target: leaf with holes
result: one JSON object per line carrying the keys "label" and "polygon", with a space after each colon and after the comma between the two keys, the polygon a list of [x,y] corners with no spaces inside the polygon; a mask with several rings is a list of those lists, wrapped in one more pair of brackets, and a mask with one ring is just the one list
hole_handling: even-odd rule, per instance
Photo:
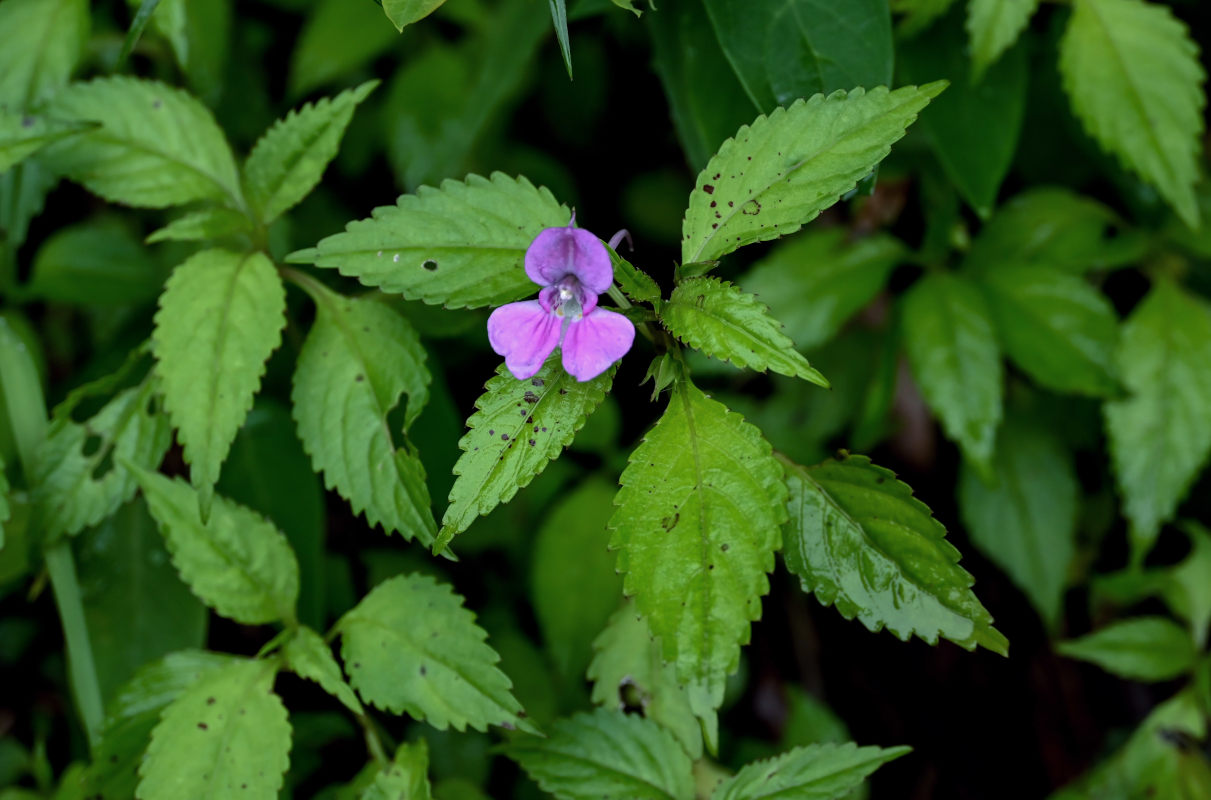
{"label": "leaf with holes", "polygon": [[711,800],[759,800],[763,798],[798,797],[822,800],[840,800],[858,788],[864,779],[884,764],[910,752],[911,748],[903,746],[890,748],[860,747],[851,742],[843,744],[819,744],[796,748],[777,757],[748,764],[734,776],[719,784],[711,795]]}
{"label": "leaf with holes", "polygon": [[328,645],[320,635],[310,628],[304,626],[298,628],[282,649],[287,667],[300,677],[313,681],[357,715],[365,714],[364,710],[356,695],[345,681],[339,666]]}
{"label": "leaf with holes", "polygon": [[945,528],[896,476],[859,455],[839,461],[829,461],[811,468],[786,463],[786,483],[790,492],[790,523],[784,534],[783,551],[788,569],[799,577],[804,591],[812,592],[823,605],[834,605],[847,620],[857,616],[868,629],[877,632],[885,627],[904,642],[913,634],[934,645],[940,636],[972,651],[978,645],[1006,656],[1009,642],[992,625],[993,619],[971,590],[975,579],[958,565],[960,554],[945,538]]}
{"label": "leaf with holes", "polygon": [[445,180],[439,189],[423,186],[413,195],[402,195],[395,206],[375,208],[372,218],[349,223],[345,231],[322,239],[314,249],[293,255],[292,259],[312,261],[318,266],[339,268],[341,274],[358,278],[362,283],[429,303],[455,308],[500,305],[533,293],[536,288],[524,271],[524,255],[534,237],[545,228],[568,225],[569,213],[546,189],[534,187],[528,180],[494,173],[489,180],[473,174],[463,182]]}
{"label": "leaf with holes", "polygon": [[828,207],[874,169],[923,108],[947,86],[944,80],[919,87],[904,87],[890,92],[884,87],[814,96],[760,117],[723,144],[698,177],[683,222],[682,263],[712,261],[743,246],[793,233]]}
{"label": "leaf with holes", "polygon": [[1147,616],[1116,621],[1106,627],[1080,638],[1058,643],[1055,648],[1059,654],[1095,664],[1109,672],[1126,679],[1153,682],[1173,679],[1191,670],[1198,659],[1198,653],[1187,631],[1167,617]]}
{"label": "leaf with holes", "polygon": [[462,732],[468,726],[483,731],[490,725],[530,727],[511,691],[511,680],[496,666],[500,656],[485,642],[487,634],[475,622],[474,614],[463,607],[463,600],[447,585],[438,583],[431,577],[417,574],[392,578],[378,585],[335,625],[342,638],[342,657],[351,683],[365,701],[396,714],[405,713],[442,731],[451,726]]}
{"label": "leaf with holes", "polygon": [[17,163],[53,142],[57,141],[89,129],[90,125],[80,122],[64,122],[41,115],[34,116],[12,111],[0,106],[0,173],[5,172]]}

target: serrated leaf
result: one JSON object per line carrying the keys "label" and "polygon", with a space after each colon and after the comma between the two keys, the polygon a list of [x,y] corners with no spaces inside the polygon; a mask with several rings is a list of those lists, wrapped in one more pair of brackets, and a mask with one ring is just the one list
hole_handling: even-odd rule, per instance
{"label": "serrated leaf", "polygon": [[59,121],[42,115],[28,115],[15,110],[9,110],[0,104],[0,173],[3,173],[19,162],[51,143],[86,130],[90,127],[87,123]]}
{"label": "serrated leaf", "polygon": [[782,322],[787,334],[800,350],[809,350],[828,342],[855,312],[867,305],[885,283],[890,272],[906,254],[905,246],[895,237],[879,234],[849,242],[846,232],[838,227],[806,231],[775,247],[742,278],[741,285],[769,305],[772,315]]}
{"label": "serrated leaf", "polygon": [[675,386],[665,413],[629,458],[615,502],[617,509],[610,521],[611,548],[620,550],[617,567],[626,574],[623,586],[662,643],[664,659],[675,664],[680,681],[708,685],[716,708],[721,700],[723,680],[739,666],[740,646],[749,640],[750,622],[760,616],[762,595],[766,593],[785,510],[786,489],[770,447],[758,430],[686,381]]}
{"label": "serrated leaf", "polygon": [[443,4],[446,0],[382,0],[381,4],[386,15],[399,32],[407,25],[419,21],[430,14]]}
{"label": "serrated leaf", "polygon": [[1117,155],[1126,166],[1154,186],[1189,227],[1198,228],[1199,216],[1194,188],[1204,125],[1202,110],[1207,102],[1201,86],[1206,75],[1198,59],[1198,48],[1185,25],[1164,5],[1136,0],[1074,0],[1074,9],[1060,44],[1060,72],[1073,108],[1087,130],[1103,148]]}
{"label": "serrated leaf", "polygon": [[612,248],[608,248],[614,272],[614,278],[623,292],[632,300],[642,303],[650,303],[660,299],[661,295],[660,288],[653,279],[644,272],[634,267],[630,262],[623,258]]}
{"label": "serrated leaf", "polygon": [[781,323],[769,316],[767,308],[753,295],[744,293],[732,284],[713,277],[696,277],[682,281],[666,302],[661,305],[660,316],[665,327],[678,339],[710,356],[731,362],[741,368],[749,367],[761,372],[770,370],[792,377],[799,377],[827,388],[828,382],[795,348],[795,343],[781,331]]}
{"label": "serrated leaf", "polygon": [[423,186],[414,195],[402,195],[394,206],[376,208],[371,218],[348,223],[345,231],[320,240],[312,257],[317,266],[339,268],[341,274],[358,278],[362,283],[411,298],[452,308],[500,305],[534,293],[534,284],[524,272],[524,254],[534,237],[545,228],[567,225],[570,213],[544,188],[536,188],[527,180],[494,173],[489,180],[473,174],[463,182],[445,180],[439,189]]}
{"label": "serrated leaf", "polygon": [[994,481],[990,486],[968,466],[961,471],[958,489],[960,509],[972,543],[996,563],[1021,588],[1050,629],[1054,630],[1060,621],[1062,598],[1075,548],[1079,486],[1070,454],[1048,431],[1012,422],[1003,428],[992,464]]}
{"label": "serrated leaf", "polygon": [[1114,375],[1113,356],[1118,337],[1118,319],[1109,301],[1081,277],[1045,267],[1007,265],[982,273],[981,283],[1000,343],[1009,357],[1041,385],[1060,392],[1104,396],[1115,393],[1119,387]]}
{"label": "serrated leaf", "polygon": [[251,223],[247,216],[224,207],[212,207],[186,213],[148,235],[145,242],[151,244],[167,241],[202,241],[221,238],[236,234],[249,232]]}
{"label": "serrated leaf", "polygon": [[690,800],[695,796],[690,760],[670,734],[651,721],[618,712],[599,709],[591,713],[582,713],[557,722],[551,728],[548,738],[516,740],[505,750],[544,791],[564,800]]}
{"label": "serrated leaf", "polygon": [[126,77],[110,77],[74,84],[55,96],[46,112],[58,119],[99,123],[100,127],[46,148],[40,156],[49,166],[109,201],[137,207],[158,208],[215,198],[239,209],[244,207],[234,158],[224,135],[208,109],[191,95],[160,83]]}
{"label": "serrated leaf", "polygon": [[356,695],[345,681],[339,666],[328,645],[320,635],[310,628],[303,626],[298,628],[282,649],[287,667],[301,677],[315,682],[329,694],[337,699],[356,715],[364,715],[364,710]]}
{"label": "serrated leaf", "polygon": [[1134,558],[1141,560],[1153,544],[1162,523],[1170,519],[1211,452],[1211,363],[1211,313],[1205,303],[1172,283],[1161,280],[1126,320],[1116,358],[1120,379],[1130,396],[1105,403],[1104,410],[1112,463],[1130,527]]}
{"label": "serrated leaf", "polygon": [[365,701],[396,714],[405,713],[442,731],[451,726],[461,732],[468,726],[481,731],[493,724],[508,727],[524,726],[522,708],[512,694],[510,679],[496,667],[500,657],[485,641],[487,635],[449,586],[437,583],[432,577],[415,574],[392,578],[378,585],[336,623],[342,638],[342,658],[351,683]]}
{"label": "serrated leaf", "polygon": [[136,795],[139,800],[178,800],[185,797],[232,797],[273,798],[278,796],[289,761],[291,730],[284,705],[272,689],[276,666],[273,662],[240,659],[214,670],[179,695],[164,711],[139,770],[140,778]]}
{"label": "serrated leaf", "polygon": [[199,516],[197,493],[186,482],[140,469],[136,474],[151,513],[165,538],[174,564],[182,577],[200,599],[221,615],[250,626],[280,620],[293,622],[298,591],[298,565],[291,547],[275,526],[256,513],[219,496],[215,496],[209,520],[204,524]]}
{"label": "serrated leaf", "polygon": [[399,313],[371,298],[346,298],[309,279],[305,286],[316,302],[317,316],[300,353],[293,378],[293,411],[302,443],[316,469],[323,472],[327,488],[336,488],[350,503],[356,513],[365,513],[368,523],[431,544],[436,533],[422,464],[409,444],[398,448],[388,423],[388,415],[404,393],[408,396],[404,417],[406,429],[426,405],[431,377],[425,365],[426,354],[414,329]]}
{"label": "serrated leaf", "polygon": [[333,98],[325,98],[292,111],[283,119],[277,121],[257,142],[244,165],[244,181],[250,206],[264,225],[268,224],[302,200],[318,183],[329,162],[336,156],[341,140],[357,106],[377,87],[379,81],[368,81]]}
{"label": "serrated leaf", "polygon": [[790,494],[790,524],[784,533],[783,551],[788,569],[799,577],[804,591],[812,592],[823,605],[833,605],[847,619],[858,617],[871,632],[886,628],[905,642],[914,634],[933,646],[940,636],[972,651],[977,645],[1007,656],[1008,642],[992,625],[993,619],[971,590],[975,579],[957,564],[961,554],[945,539],[945,528],[892,472],[875,465],[865,456],[850,456],[841,461],[831,460],[810,468],[787,464],[786,479]]}
{"label": "serrated leaf", "polygon": [[0,105],[15,111],[32,108],[66,85],[82,54],[89,36],[90,20],[87,0],[5,0],[0,6],[0,30],[5,31],[6,46],[0,49]]}
{"label": "serrated leaf", "polygon": [[285,291],[273,263],[261,252],[241,254],[224,250],[208,250],[195,254],[174,270],[160,299],[152,340],[156,363],[155,369],[166,407],[191,470],[191,482],[198,490],[205,514],[224,459],[253,402],[268,358],[279,345],[285,322]]}
{"label": "serrated leaf", "polygon": [[703,750],[703,734],[686,692],[679,685],[674,666],[663,662],[661,645],[651,634],[648,624],[637,612],[633,603],[629,602],[617,610],[593,643],[595,653],[586,674],[593,683],[591,698],[594,704],[613,710],[625,711],[633,697],[637,701],[644,716],[671,732],[688,754],[695,759],[700,758]]}
{"label": "serrated leaf", "polygon": [[998,346],[987,304],[976,285],[961,275],[933,273],[921,279],[903,298],[903,327],[905,344],[912,371],[927,402],[940,419],[947,436],[958,442],[965,455],[978,465],[986,465],[992,455],[997,427],[1002,417],[1002,368]]}
{"label": "serrated leaf", "polygon": [[882,160],[928,102],[945,88],[945,81],[919,87],[904,87],[891,92],[884,87],[814,96],[773,112],[742,128],[723,145],[698,176],[683,222],[682,263],[714,260],[744,245],[793,233],[850,190]]}
{"label": "serrated leaf", "polygon": [[462,453],[454,468],[456,479],[449,496],[449,505],[443,517],[441,531],[434,549],[439,550],[471,524],[477,516],[485,515],[498,505],[509,501],[569,445],[588,417],[601,403],[612,384],[614,367],[587,382],[579,382],[564,370],[557,354],[549,358],[537,374],[526,380],[515,379],[502,363],[476,403],[476,410],[467,420],[468,431],[458,443]]}
{"label": "serrated leaf", "polygon": [[414,743],[403,743],[397,750],[391,763],[382,766],[375,775],[372,782],[361,794],[359,800],[430,800],[431,794],[427,773],[429,760],[428,746],[425,739],[420,739]]}
{"label": "serrated leaf", "polygon": [[977,78],[1009,48],[1015,43],[1037,9],[1040,0],[970,0],[966,21],[974,73]]}
{"label": "serrated leaf", "polygon": [[1183,674],[1193,668],[1198,654],[1187,631],[1167,617],[1151,616],[1120,620],[1081,638],[1057,643],[1056,650],[1061,655],[1093,663],[1111,673],[1130,680],[1151,681],[1169,680]]}
{"label": "serrated leaf", "polygon": [[845,797],[860,785],[864,779],[884,764],[910,752],[911,748],[903,746],[884,749],[872,746],[860,747],[851,742],[843,744],[821,744],[796,748],[777,757],[747,765],[734,776],[717,786],[711,796],[711,800],[758,800],[762,798],[791,797],[807,800],[835,800]]}

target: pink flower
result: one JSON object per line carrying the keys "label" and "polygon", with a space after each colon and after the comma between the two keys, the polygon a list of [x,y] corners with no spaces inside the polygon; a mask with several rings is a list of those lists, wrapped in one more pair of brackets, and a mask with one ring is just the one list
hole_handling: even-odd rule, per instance
{"label": "pink flower", "polygon": [[579,381],[587,381],[602,373],[631,348],[635,333],[634,324],[623,315],[597,306],[598,296],[610,288],[613,276],[609,254],[600,240],[588,231],[576,228],[570,223],[568,227],[546,228],[536,236],[525,254],[525,272],[541,289],[537,300],[511,303],[496,309],[489,318],[487,326],[490,343],[495,352],[505,357],[506,368],[519,380],[534,376],[557,346],[562,346],[562,362],[565,370]]}

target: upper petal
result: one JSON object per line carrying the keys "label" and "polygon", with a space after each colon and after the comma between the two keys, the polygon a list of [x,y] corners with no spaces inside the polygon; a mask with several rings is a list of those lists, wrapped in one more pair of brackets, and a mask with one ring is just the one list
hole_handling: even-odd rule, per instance
{"label": "upper petal", "polygon": [[490,344],[496,353],[505,356],[506,366],[516,379],[525,379],[534,375],[559,343],[562,320],[543,308],[538,301],[532,300],[507,304],[494,310],[488,320],[487,326]]}
{"label": "upper petal", "polygon": [[562,345],[562,362],[565,370],[579,381],[587,381],[600,374],[629,351],[633,343],[635,332],[634,324],[621,314],[599,307],[584,316],[581,320],[570,324],[564,337]]}
{"label": "upper petal", "polygon": [[544,229],[531,243],[525,255],[525,268],[528,276],[536,283],[542,286],[552,286],[567,275],[574,276],[583,287],[596,294],[603,294],[612,284],[612,264],[604,244],[594,235],[586,230],[568,226]]}

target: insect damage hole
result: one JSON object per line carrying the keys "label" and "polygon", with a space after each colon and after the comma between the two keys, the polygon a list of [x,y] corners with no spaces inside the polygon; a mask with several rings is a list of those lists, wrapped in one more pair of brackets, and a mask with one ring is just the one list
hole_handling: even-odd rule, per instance
{"label": "insect damage hole", "polygon": [[438,270],[438,263],[433,259],[427,259],[423,261],[421,266],[426,270],[432,272]]}

